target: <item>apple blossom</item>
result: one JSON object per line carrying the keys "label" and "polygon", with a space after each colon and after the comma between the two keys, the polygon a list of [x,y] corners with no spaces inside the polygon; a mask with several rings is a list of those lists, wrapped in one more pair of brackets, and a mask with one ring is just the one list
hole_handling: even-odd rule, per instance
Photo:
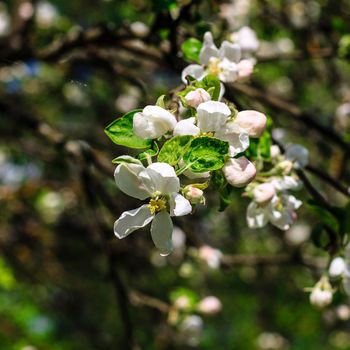
{"label": "apple blossom", "polygon": [[209,93],[205,90],[201,88],[199,88],[186,94],[185,99],[186,103],[190,106],[196,108],[202,103],[207,101],[211,100],[211,97]]}
{"label": "apple blossom", "polygon": [[247,209],[247,223],[250,228],[260,228],[264,226],[269,222],[273,225],[282,230],[288,230],[293,222],[296,220],[296,215],[295,210],[299,208],[303,203],[291,195],[283,194],[280,196],[275,195],[267,204],[262,205],[253,200],[250,204]]}
{"label": "apple blossom", "polygon": [[244,187],[253,180],[256,175],[256,169],[254,165],[245,157],[238,158],[232,158],[228,159],[222,169],[228,183],[236,187]]}
{"label": "apple blossom", "polygon": [[189,185],[184,188],[183,193],[185,197],[185,198],[189,200],[191,204],[195,205],[198,204],[205,204],[205,199],[202,190],[194,186],[190,185]]}
{"label": "apple blossom", "polygon": [[261,136],[265,129],[267,120],[266,116],[262,113],[252,110],[239,111],[235,119],[235,123],[239,125],[239,126],[247,131],[250,137],[257,138]]}
{"label": "apple blossom", "polygon": [[243,53],[252,53],[258,50],[259,46],[259,41],[256,34],[254,30],[247,26],[244,26],[237,31],[231,34],[230,38],[232,42],[237,43],[240,47]]}
{"label": "apple blossom", "polygon": [[340,257],[337,257],[333,259],[329,267],[329,273],[330,277],[340,277],[348,273],[346,264],[344,258]]}
{"label": "apple blossom", "polygon": [[211,315],[218,313],[222,308],[222,304],[220,300],[217,297],[213,296],[209,296],[207,297],[206,297],[200,301],[197,307],[198,311],[204,314]]}
{"label": "apple blossom", "polygon": [[262,183],[255,187],[253,191],[253,194],[255,202],[259,204],[263,204],[268,202],[274,197],[276,193],[275,188],[271,183]]}
{"label": "apple blossom", "polygon": [[151,235],[154,243],[162,255],[168,255],[172,250],[172,243],[171,238],[173,229],[173,225],[170,217],[186,215],[190,213],[192,208],[188,200],[178,193],[180,189],[180,185],[179,180],[173,168],[168,163],[155,163],[151,164],[146,168],[140,164],[126,164],[122,163],[116,168],[115,175],[115,180],[118,187],[125,193],[131,196],[143,200],[150,197],[149,204],[146,204],[136,209],[124,212],[114,224],[114,233],[120,239],[125,237],[134,231],[149,224],[152,220]]}
{"label": "apple blossom", "polygon": [[161,107],[149,105],[144,108],[142,112],[135,113],[133,120],[133,129],[135,134],[140,137],[146,139],[150,139],[157,138],[162,136],[168,132],[173,130],[177,122],[175,116],[168,111]]}
{"label": "apple blossom", "polygon": [[333,296],[333,290],[331,285],[326,277],[322,277],[318,283],[312,288],[310,296],[310,303],[315,306],[319,308],[323,308],[327,306],[332,302]]}

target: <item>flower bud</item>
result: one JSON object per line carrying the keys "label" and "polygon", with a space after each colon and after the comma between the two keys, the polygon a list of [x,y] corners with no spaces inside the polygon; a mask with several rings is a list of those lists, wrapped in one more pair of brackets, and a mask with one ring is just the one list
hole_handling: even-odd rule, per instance
{"label": "flower bud", "polygon": [[275,159],[279,156],[281,155],[281,151],[279,146],[277,145],[271,145],[270,150],[270,155],[271,159]]}
{"label": "flower bud", "polygon": [[285,160],[281,162],[277,165],[277,168],[281,170],[283,173],[284,174],[289,174],[293,168],[293,163],[289,160]]}
{"label": "flower bud", "polygon": [[234,122],[247,131],[250,137],[256,138],[261,136],[265,129],[267,120],[265,115],[262,113],[252,110],[245,110],[247,111],[242,111],[238,113],[236,118]]}
{"label": "flower bud", "polygon": [[343,275],[346,271],[347,268],[344,259],[341,257],[337,257],[333,259],[329,267],[329,275],[332,277],[339,277]]}
{"label": "flower bud", "polygon": [[264,204],[270,201],[275,195],[275,190],[274,186],[270,183],[263,183],[257,186],[256,186],[254,190],[253,191],[254,201],[260,204]]}
{"label": "flower bud", "polygon": [[316,288],[311,292],[310,297],[310,303],[315,306],[319,308],[323,308],[330,304],[332,301],[333,295],[332,291],[319,289],[320,288]]}
{"label": "flower bud", "polygon": [[198,311],[204,314],[212,315],[217,313],[222,309],[222,305],[220,300],[217,297],[213,296],[208,296],[201,300],[198,305]]}
{"label": "flower bud", "polygon": [[256,174],[256,168],[248,159],[244,157],[238,158],[230,158],[225,164],[222,170],[229,184],[236,187],[244,187],[253,180]]}
{"label": "flower bud", "polygon": [[189,200],[191,204],[205,204],[205,199],[203,195],[203,191],[191,185],[187,185],[184,190],[184,194],[185,198]]}
{"label": "flower bud", "polygon": [[201,88],[199,88],[186,94],[185,99],[186,103],[190,106],[196,108],[202,103],[207,101],[211,100],[211,97],[209,93],[205,90]]}
{"label": "flower bud", "polygon": [[237,64],[238,70],[238,74],[239,78],[245,78],[250,76],[251,75],[252,75],[254,68],[254,64],[251,60],[247,59],[243,59]]}
{"label": "flower bud", "polygon": [[310,296],[310,303],[315,306],[319,308],[323,308],[331,303],[333,298],[333,290],[331,285],[327,277],[322,277],[312,290]]}

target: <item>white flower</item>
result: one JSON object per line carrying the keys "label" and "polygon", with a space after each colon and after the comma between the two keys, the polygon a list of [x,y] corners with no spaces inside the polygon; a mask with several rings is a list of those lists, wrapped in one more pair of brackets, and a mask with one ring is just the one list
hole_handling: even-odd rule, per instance
{"label": "white flower", "polygon": [[243,53],[252,53],[258,50],[259,46],[259,41],[256,34],[254,30],[247,26],[244,26],[237,31],[233,33],[232,33],[230,38],[231,40],[239,45]]}
{"label": "white flower", "polygon": [[201,132],[213,132],[215,137],[228,142],[230,146],[229,148],[230,156],[234,156],[239,153],[245,151],[249,146],[249,139],[248,132],[233,121],[229,120],[231,112],[228,106],[221,102],[213,101],[209,101],[199,105],[197,109],[198,117],[198,126]]}
{"label": "white flower", "polygon": [[185,76],[190,75],[199,80],[208,74],[217,75],[222,82],[233,82],[239,78],[244,77],[252,73],[252,69],[254,64],[253,61],[240,63],[241,61],[241,50],[239,45],[231,43],[227,41],[223,41],[219,49],[216,46],[213,40],[212,34],[209,32],[205,32],[203,44],[199,57],[201,65],[196,64],[192,64],[185,68],[182,73],[182,80],[186,83]]}
{"label": "white flower", "polygon": [[333,290],[327,278],[328,277],[322,277],[318,283],[312,288],[310,296],[310,303],[315,306],[319,308],[323,308],[327,306],[332,302],[333,296]]}
{"label": "white flower", "polygon": [[262,113],[252,110],[246,110],[238,113],[235,119],[235,123],[239,125],[239,126],[247,131],[250,137],[257,138],[261,136],[265,129],[267,120],[266,116]]}
{"label": "white flower", "polygon": [[228,159],[222,169],[228,183],[236,187],[244,187],[253,180],[256,174],[256,169],[254,165],[245,157],[238,158],[232,158]]}
{"label": "white flower", "polygon": [[185,119],[178,122],[175,127],[173,131],[173,135],[175,136],[182,135],[190,135],[195,136],[199,134],[200,133],[200,129],[195,125],[195,117],[190,117],[192,118]]}
{"label": "white flower", "polygon": [[271,183],[262,183],[255,187],[253,191],[253,194],[255,202],[259,204],[263,204],[269,202],[274,197],[276,193],[275,188]]}
{"label": "white flower", "polygon": [[205,261],[210,268],[214,269],[218,269],[220,266],[221,260],[223,255],[221,251],[217,249],[204,245],[199,248],[198,254],[199,258],[200,258]]}
{"label": "white flower", "polygon": [[139,112],[134,115],[133,122],[133,129],[135,134],[140,137],[146,139],[150,138],[151,139],[157,138],[162,136],[168,132],[173,130],[177,122],[175,116],[165,109],[158,106],[149,105],[144,108],[142,112]]}
{"label": "white flower", "polygon": [[270,183],[274,186],[277,191],[296,190],[300,190],[302,186],[302,182],[294,177],[285,175],[285,176],[278,178],[273,178]]}
{"label": "white flower", "polygon": [[282,230],[288,230],[292,224],[296,219],[296,215],[295,210],[299,208],[303,203],[294,197],[295,196],[283,194],[280,196],[275,195],[267,204],[262,205],[253,200],[250,204],[247,209],[247,223],[250,228],[260,228],[264,226],[269,222],[273,225]]}
{"label": "white flower", "polygon": [[290,161],[294,162],[295,166],[295,167],[300,168],[305,167],[309,162],[309,154],[308,150],[304,147],[300,145],[296,144],[292,144],[292,145],[287,146],[285,153],[285,158],[289,159]]}
{"label": "white flower", "polygon": [[190,106],[196,108],[202,103],[207,101],[211,100],[211,97],[209,93],[205,90],[201,88],[199,88],[186,94],[185,99],[186,103]]}
{"label": "white flower", "polygon": [[153,220],[151,228],[151,235],[154,243],[162,255],[168,255],[172,250],[172,242],[171,238],[173,229],[173,225],[170,216],[181,216],[189,214],[192,209],[190,202],[178,193],[180,189],[180,182],[174,170],[169,164],[163,163],[153,163],[146,168],[142,165],[136,164],[121,164],[116,168],[115,175],[116,184],[122,191],[131,196],[143,200],[150,197],[150,202],[136,209],[124,212],[114,224],[114,232],[117,237],[121,239],[138,229],[145,226]]}
{"label": "white flower", "polygon": [[344,258],[340,257],[337,257],[333,259],[329,267],[329,275],[332,277],[341,277],[347,274],[347,266],[345,261]]}
{"label": "white flower", "polygon": [[222,304],[220,300],[217,297],[213,296],[209,296],[207,297],[206,297],[200,301],[197,307],[198,311],[204,314],[212,315],[218,313],[222,308]]}

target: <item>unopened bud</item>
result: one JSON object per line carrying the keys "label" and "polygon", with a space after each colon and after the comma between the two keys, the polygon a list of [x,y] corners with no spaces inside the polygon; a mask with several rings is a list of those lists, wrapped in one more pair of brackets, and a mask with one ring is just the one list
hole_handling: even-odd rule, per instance
{"label": "unopened bud", "polygon": [[247,59],[243,59],[237,64],[238,70],[238,74],[239,78],[245,78],[250,76],[251,75],[252,75],[254,69],[254,65],[252,61]]}
{"label": "unopened bud", "polygon": [[271,145],[270,150],[270,155],[271,159],[274,159],[281,155],[281,151],[279,146],[277,145]]}
{"label": "unopened bud", "polygon": [[198,305],[198,311],[204,314],[212,315],[218,313],[222,308],[222,304],[220,300],[217,297],[213,296],[208,296],[201,300]]}
{"label": "unopened bud", "polygon": [[253,191],[254,201],[260,204],[264,204],[270,201],[275,195],[275,189],[273,185],[269,183],[263,183],[257,186],[256,186],[254,190]]}
{"label": "unopened bud", "polygon": [[293,168],[293,163],[289,160],[285,160],[281,162],[276,166],[282,171],[283,174],[289,174]]}
{"label": "unopened bud", "polygon": [[189,200],[191,204],[205,204],[205,199],[203,195],[203,191],[191,185],[189,185],[185,187],[184,192],[185,198]]}
{"label": "unopened bud", "polygon": [[255,138],[260,137],[264,131],[266,127],[266,123],[267,121],[266,116],[262,113],[252,110],[245,110],[247,111],[242,111],[238,113],[236,119],[235,118],[235,123],[239,125],[239,126],[247,131],[250,137]]}
{"label": "unopened bud", "polygon": [[211,100],[211,97],[209,93],[205,90],[201,88],[199,88],[186,94],[185,99],[186,103],[190,106],[196,108],[202,103]]}
{"label": "unopened bud", "polygon": [[256,168],[248,159],[244,157],[238,158],[230,158],[225,164],[223,168],[223,172],[226,178],[227,182],[233,186],[238,187],[244,187],[253,180],[256,174]]}
{"label": "unopened bud", "polygon": [[347,269],[346,264],[343,258],[341,257],[337,257],[333,259],[329,267],[329,275],[332,277],[339,277],[343,275],[346,271]]}
{"label": "unopened bud", "polygon": [[323,308],[330,304],[332,302],[333,296],[333,290],[331,285],[327,277],[322,277],[312,290],[310,296],[310,303],[315,306],[319,308]]}

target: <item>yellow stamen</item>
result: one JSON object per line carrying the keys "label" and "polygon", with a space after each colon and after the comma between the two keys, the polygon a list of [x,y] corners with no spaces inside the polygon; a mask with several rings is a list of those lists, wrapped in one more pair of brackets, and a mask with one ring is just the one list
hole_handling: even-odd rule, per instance
{"label": "yellow stamen", "polygon": [[212,57],[213,58],[210,58],[208,65],[208,69],[210,73],[210,74],[217,75],[221,72],[220,71],[219,65],[220,59]]}
{"label": "yellow stamen", "polygon": [[152,215],[162,210],[166,209],[166,202],[164,199],[160,198],[161,199],[151,199],[148,206]]}

